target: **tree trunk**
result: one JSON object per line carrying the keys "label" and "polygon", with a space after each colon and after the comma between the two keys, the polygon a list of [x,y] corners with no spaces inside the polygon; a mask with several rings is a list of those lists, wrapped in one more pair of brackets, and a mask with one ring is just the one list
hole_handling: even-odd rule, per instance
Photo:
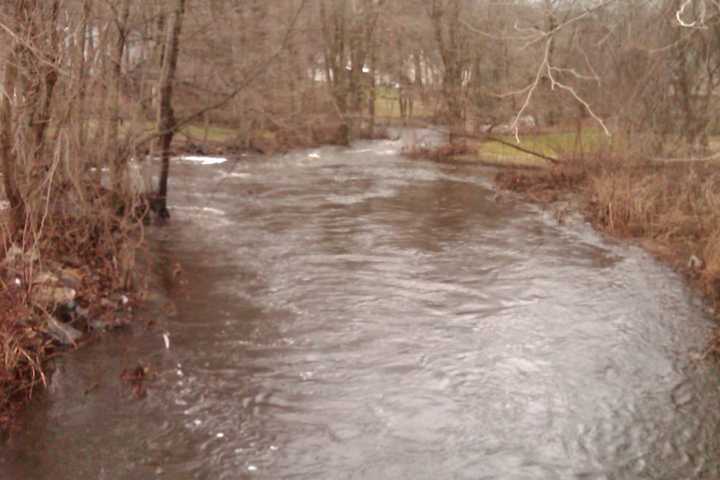
{"label": "tree trunk", "polygon": [[431,7],[430,13],[436,40],[444,69],[442,84],[443,95],[446,103],[449,128],[449,143],[464,139],[465,128],[463,75],[464,67],[462,56],[464,47],[461,43],[461,23],[462,5],[459,0],[451,0],[446,4],[438,0],[434,0]]}
{"label": "tree trunk", "polygon": [[17,82],[18,73],[17,66],[19,46],[16,46],[10,53],[6,62],[3,84],[5,92],[0,105],[0,155],[2,159],[3,177],[6,196],[10,205],[9,232],[11,237],[15,236],[22,227],[25,219],[25,205],[18,186],[18,179],[16,173],[17,156],[14,149],[13,122],[13,107],[12,100]]}
{"label": "tree trunk", "polygon": [[[78,33],[75,62],[76,60],[77,74],[79,80],[77,88],[77,118],[79,122],[83,122],[85,118],[85,109],[86,111],[85,101],[87,94],[87,62],[86,57],[88,50],[88,33],[90,17],[92,10],[92,5],[90,0],[83,0],[81,28]],[[87,142],[87,133],[85,128],[80,128],[77,133],[78,137],[77,140],[80,147],[84,148]]]}
{"label": "tree trunk", "polygon": [[[557,27],[557,19],[553,7],[552,0],[545,0],[546,32],[553,32]],[[548,126],[555,126],[558,120],[558,113],[555,106],[557,102],[550,101],[547,105],[546,121]],[[548,65],[554,65],[555,49],[555,36],[551,35],[549,39],[550,44],[548,50]],[[548,87],[551,86],[549,80],[547,83]]]}
{"label": "tree trunk", "polygon": [[[33,198],[43,191],[44,185],[37,183],[47,163],[45,154],[46,138],[50,123],[53,96],[58,77],[56,66],[60,41],[57,26],[59,11],[59,0],[43,3],[38,0],[17,0],[15,7],[15,16],[19,37],[14,40],[14,44],[5,67],[3,100],[0,104],[0,152],[6,195],[10,204],[11,214],[9,229],[11,237],[15,238],[28,227],[28,216],[33,210],[30,204]],[[43,59],[36,53],[38,49],[47,53]],[[14,103],[21,103],[20,109],[14,109]]]}
{"label": "tree trunk", "polygon": [[124,197],[124,176],[126,165],[122,154],[118,151],[121,117],[120,101],[122,86],[122,62],[127,43],[128,23],[130,11],[130,0],[122,0],[119,16],[116,20],[117,32],[114,55],[112,61],[112,81],[110,103],[110,110],[109,127],[106,133],[107,137],[105,141],[106,157],[109,161],[111,170],[112,186],[113,191],[120,197]]}
{"label": "tree trunk", "polygon": [[177,0],[176,7],[168,20],[161,75],[159,81],[159,93],[157,125],[159,136],[159,150],[162,164],[157,196],[156,209],[161,218],[169,218],[169,212],[167,208],[167,199],[170,162],[170,148],[175,133],[176,123],[172,102],[174,84],[176,73],[179,50],[179,39],[182,27],[182,22],[185,10],[185,0]]}
{"label": "tree trunk", "polygon": [[368,134],[371,139],[375,137],[376,119],[376,102],[377,94],[376,75],[377,53],[377,43],[373,38],[370,49],[369,86],[368,104],[369,124],[368,128],[369,130]]}

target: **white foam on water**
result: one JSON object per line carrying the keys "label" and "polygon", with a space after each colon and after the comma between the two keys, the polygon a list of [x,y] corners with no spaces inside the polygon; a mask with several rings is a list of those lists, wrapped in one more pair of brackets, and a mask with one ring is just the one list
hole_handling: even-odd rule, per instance
{"label": "white foam on water", "polygon": [[175,209],[184,211],[197,212],[207,213],[216,215],[221,216],[225,216],[226,214],[225,212],[219,209],[214,208],[210,207],[175,207]]}
{"label": "white foam on water", "polygon": [[330,195],[326,197],[326,200],[331,203],[343,205],[350,205],[362,203],[368,200],[378,198],[390,198],[397,195],[397,191],[393,189],[381,189],[376,191],[367,192],[359,194],[339,195]]}
{"label": "white foam on water", "polygon": [[227,158],[223,157],[196,156],[183,156],[179,157],[180,160],[203,165],[214,165],[221,164],[227,162]]}
{"label": "white foam on water", "polygon": [[225,212],[219,209],[217,209],[209,207],[203,207],[202,206],[201,211],[207,213],[212,213],[212,214],[224,216]]}
{"label": "white foam on water", "polygon": [[222,175],[223,178],[250,178],[252,174],[248,173],[233,172],[231,173]]}

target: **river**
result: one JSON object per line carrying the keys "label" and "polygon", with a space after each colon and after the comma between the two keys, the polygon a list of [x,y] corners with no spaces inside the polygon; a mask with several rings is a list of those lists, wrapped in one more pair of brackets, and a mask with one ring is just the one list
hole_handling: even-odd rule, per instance
{"label": "river", "polygon": [[[636,247],[603,238],[579,219],[560,226],[551,214],[508,194],[496,194],[483,167],[409,160],[398,154],[403,141],[359,142],[349,149],[329,147],[266,158],[241,158],[224,162],[177,162],[170,203],[176,206],[170,226],[149,230],[163,308],[148,308],[131,331],[108,336],[58,361],[48,393],[38,396],[23,419],[24,429],[0,447],[0,478],[7,479],[450,479],[720,479],[720,392],[717,366],[698,359],[712,325],[701,300],[685,287],[681,278]],[[134,400],[119,372],[140,362],[150,368],[146,399]],[[181,262],[184,283],[172,280],[175,260]],[[161,336],[168,332],[169,349]]]}

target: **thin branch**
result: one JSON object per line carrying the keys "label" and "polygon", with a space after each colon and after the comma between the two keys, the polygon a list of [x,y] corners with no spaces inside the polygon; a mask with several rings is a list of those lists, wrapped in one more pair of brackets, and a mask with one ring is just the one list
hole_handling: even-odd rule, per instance
{"label": "thin branch", "polygon": [[676,12],[675,16],[678,23],[681,27],[688,28],[707,28],[705,25],[705,14],[706,10],[704,1],[700,1],[700,14],[699,19],[689,23],[683,20],[682,16],[683,16],[688,6],[690,6],[693,0],[685,0],[681,6]]}

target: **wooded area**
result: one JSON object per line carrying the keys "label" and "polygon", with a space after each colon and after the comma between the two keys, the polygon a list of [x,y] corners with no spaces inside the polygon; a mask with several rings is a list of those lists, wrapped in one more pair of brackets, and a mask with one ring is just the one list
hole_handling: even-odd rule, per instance
{"label": "wooded area", "polygon": [[[3,8],[4,80],[2,155],[5,195],[11,207],[10,238],[22,233],[26,246],[43,236],[39,226],[67,220],[67,216],[97,216],[102,209],[84,204],[111,200],[114,211],[133,212],[128,169],[158,155],[164,165],[159,183],[153,187],[163,212],[171,144],[176,132],[188,132],[190,144],[209,139],[215,126],[227,128],[234,138],[223,138],[237,148],[277,149],[374,135],[377,117],[418,117],[436,124],[447,124],[456,135],[547,129],[595,128],[624,138],[626,145],[643,145],[659,155],[682,149],[695,153],[707,150],[718,123],[713,115],[718,84],[717,5],[700,1],[617,1],[545,0],[541,2],[473,2],[461,0],[381,0],[187,1],[160,1],[24,0]],[[109,168],[112,179],[104,187],[97,178],[101,168]]]}
{"label": "wooded area", "polygon": [[[3,99],[0,105],[0,149],[5,203],[0,211],[0,258],[5,258],[3,285],[18,277],[18,287],[4,292],[7,302],[33,305],[33,275],[51,264],[92,267],[109,291],[131,287],[136,248],[142,244],[143,221],[153,212],[168,218],[168,184],[174,156],[185,151],[221,149],[224,153],[255,149],[265,153],[318,144],[347,144],[354,139],[378,137],[386,125],[446,125],[450,143],[499,134],[519,142],[526,134],[590,130],[614,140],[628,156],[706,156],[714,153],[714,137],[720,133],[716,112],[720,90],[720,6],[711,0],[510,0],[506,1],[434,0],[16,0],[0,6]],[[37,370],[22,340],[13,340],[0,381],[15,377],[18,363]],[[8,337],[26,329],[0,311],[0,323]],[[39,305],[50,312],[54,305]]]}

